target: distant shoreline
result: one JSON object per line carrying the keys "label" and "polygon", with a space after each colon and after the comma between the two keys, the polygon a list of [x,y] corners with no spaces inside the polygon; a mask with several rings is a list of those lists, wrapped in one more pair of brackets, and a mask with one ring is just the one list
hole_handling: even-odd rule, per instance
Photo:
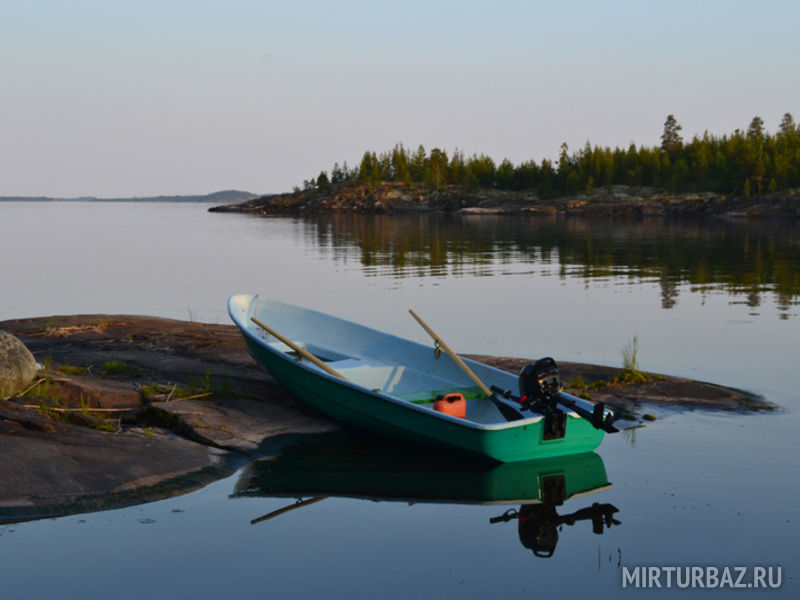
{"label": "distant shoreline", "polygon": [[226,190],[203,195],[166,195],[139,197],[129,197],[101,198],[92,196],[67,198],[61,197],[35,196],[0,196],[0,202],[144,202],[206,203],[235,202],[244,202],[260,196],[251,192],[235,190]]}
{"label": "distant shoreline", "polygon": [[436,189],[423,185],[407,185],[391,182],[377,184],[343,184],[327,188],[264,196],[243,202],[211,207],[208,212],[229,212],[268,215],[295,215],[325,213],[389,214],[418,213],[438,213],[468,215],[506,215],[639,216],[676,217],[689,216],[717,216],[733,218],[773,218],[800,219],[800,190],[746,197],[707,192],[673,194],[652,188],[617,185],[606,186],[584,193],[548,198],[540,198],[535,190],[513,191],[450,185]]}

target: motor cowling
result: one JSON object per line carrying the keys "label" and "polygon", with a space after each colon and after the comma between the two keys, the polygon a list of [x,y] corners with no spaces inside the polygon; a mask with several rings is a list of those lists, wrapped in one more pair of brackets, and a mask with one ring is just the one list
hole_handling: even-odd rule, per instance
{"label": "motor cowling", "polygon": [[546,407],[553,407],[561,386],[559,371],[554,359],[550,357],[545,357],[525,366],[519,374],[519,387],[521,402],[524,408],[531,408],[535,410],[540,410]]}

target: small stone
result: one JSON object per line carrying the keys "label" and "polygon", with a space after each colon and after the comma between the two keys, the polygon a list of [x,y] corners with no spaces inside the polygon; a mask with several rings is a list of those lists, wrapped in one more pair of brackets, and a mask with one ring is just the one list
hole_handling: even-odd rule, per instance
{"label": "small stone", "polygon": [[31,353],[23,343],[16,337],[4,331],[0,331],[0,398],[6,398],[24,389],[35,377],[37,369],[36,361]]}

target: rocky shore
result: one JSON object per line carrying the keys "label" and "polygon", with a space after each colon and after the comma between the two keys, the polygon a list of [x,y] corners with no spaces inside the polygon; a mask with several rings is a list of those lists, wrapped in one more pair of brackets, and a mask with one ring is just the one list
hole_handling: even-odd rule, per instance
{"label": "rocky shore", "polygon": [[[190,491],[231,473],[252,459],[273,456],[288,444],[301,443],[304,437],[338,431],[342,427],[313,411],[284,391],[252,360],[237,329],[231,325],[217,325],[129,315],[84,315],[35,318],[0,322],[0,328],[24,342],[40,366],[33,380],[0,399],[0,445],[4,454],[0,466],[0,523],[127,506]],[[640,381],[628,381],[620,369],[573,363],[560,363],[562,378],[573,392],[608,402],[624,414],[630,427],[674,409],[753,411],[774,408],[767,402],[746,392],[680,378],[649,376]],[[517,372],[529,359],[478,356],[478,360]]]}
{"label": "rocky shore", "polygon": [[719,216],[733,218],[762,217],[800,219],[800,190],[745,198],[712,193],[671,194],[651,188],[624,186],[606,186],[589,192],[556,198],[541,198],[534,190],[514,191],[449,186],[434,190],[422,185],[407,186],[397,183],[383,183],[373,186],[345,184],[339,186],[282,194],[263,196],[246,202],[212,207],[209,212],[231,212],[267,215],[289,215],[323,213],[399,214],[421,212],[438,212],[467,215],[500,214],[515,215],[634,216],[680,217],[687,216]]}

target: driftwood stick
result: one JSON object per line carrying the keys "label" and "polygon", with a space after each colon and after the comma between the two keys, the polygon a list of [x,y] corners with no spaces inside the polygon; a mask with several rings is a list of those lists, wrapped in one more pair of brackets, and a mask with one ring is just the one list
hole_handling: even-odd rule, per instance
{"label": "driftwood stick", "polygon": [[25,404],[24,407],[28,408],[32,408],[66,413],[71,412],[123,412],[137,410],[141,407],[121,408],[94,408],[86,407],[88,408],[74,407],[65,408],[59,407],[49,407],[41,405],[29,404]]}
{"label": "driftwood stick", "polygon": [[[170,401],[174,402],[185,400],[189,400],[202,398],[212,396],[214,392],[208,392],[206,393],[198,394],[190,396],[184,397],[177,397]],[[169,395],[165,401],[169,401]]]}
{"label": "driftwood stick", "polygon": [[17,394],[12,395],[18,397],[22,397],[28,392],[35,387],[46,380],[46,378],[40,378],[32,383],[23,391]]}

